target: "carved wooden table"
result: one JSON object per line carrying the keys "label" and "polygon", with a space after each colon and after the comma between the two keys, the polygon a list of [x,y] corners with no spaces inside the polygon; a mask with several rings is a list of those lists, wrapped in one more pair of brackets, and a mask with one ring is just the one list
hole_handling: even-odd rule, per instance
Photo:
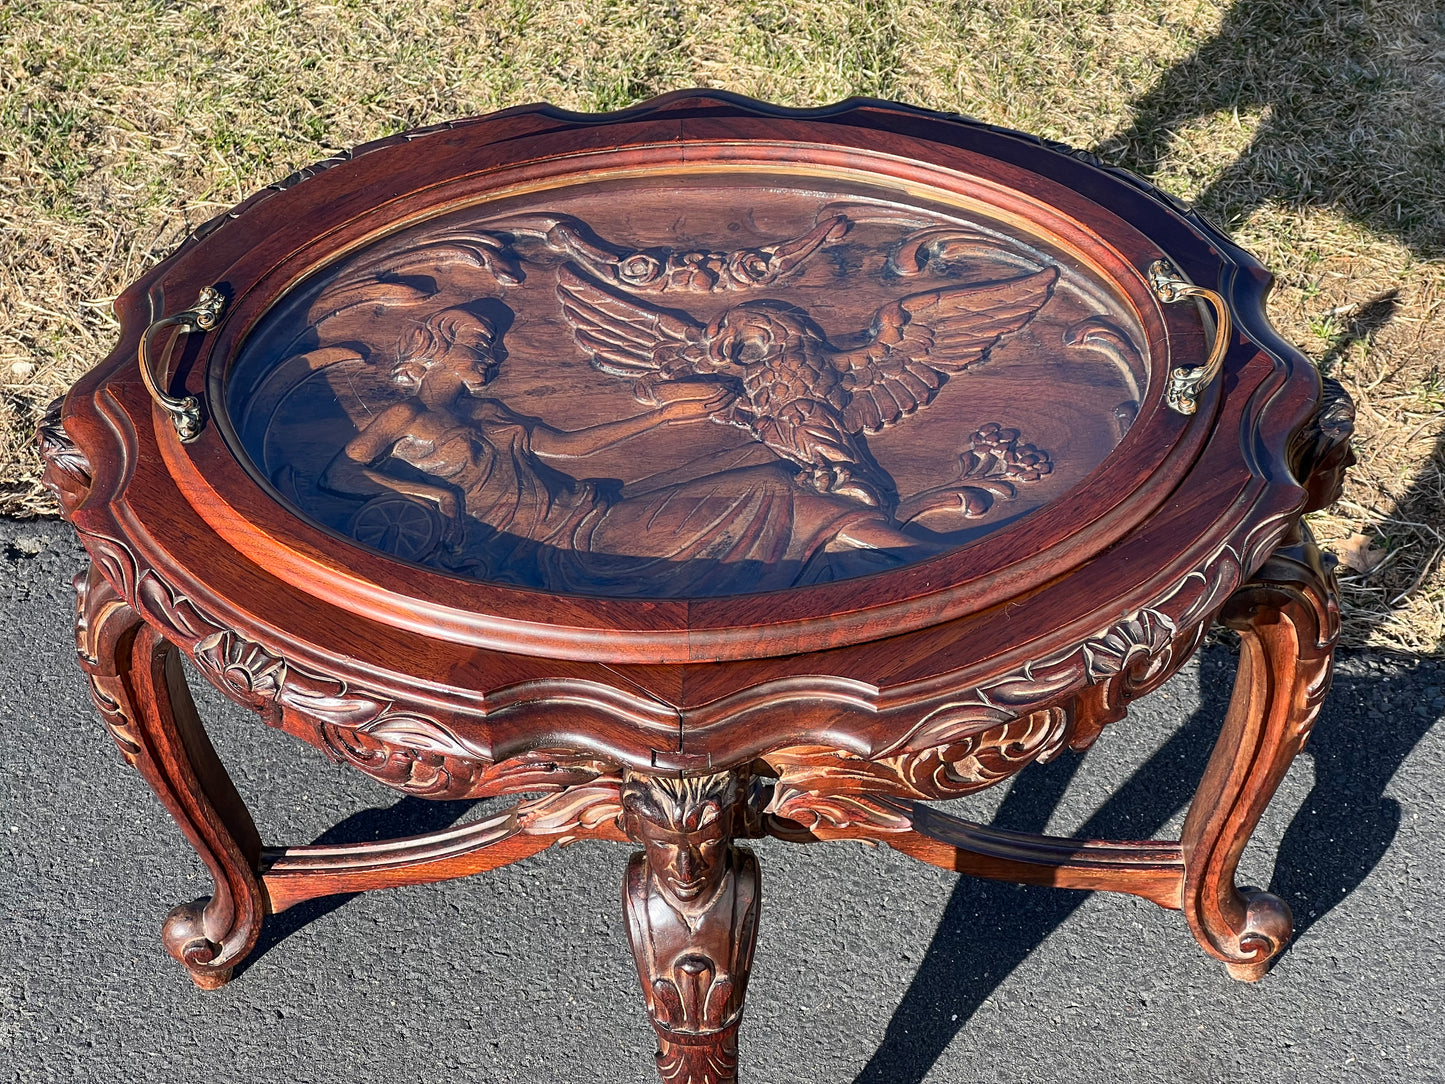
{"label": "carved wooden table", "polygon": [[[760,913],[759,863],[740,838],[879,840],[929,863],[982,877],[1132,893],[1182,912],[1197,940],[1241,979],[1258,979],[1291,934],[1286,904],[1233,883],[1240,850],[1310,726],[1328,684],[1337,620],[1331,577],[1299,516],[1334,499],[1349,454],[1350,406],[1264,319],[1268,275],[1209,224],[1137,179],[1056,145],[954,118],[868,101],[803,113],[691,92],[599,118],[531,107],[387,139],[298,174],[206,225],[117,301],[123,340],[41,426],[48,480],[94,560],[79,588],[78,647],[100,714],[215,875],[215,895],[172,910],[163,942],[202,988],[219,987],[254,944],[263,918],[312,897],[471,875],[577,838],[635,842],[623,890],[628,930],[667,1081],[734,1080],[739,1022]],[[1179,841],[1098,841],[1017,834],[965,822],[923,804],[994,784],[1066,747],[1082,749],[1182,664],[1215,619],[1241,633],[1236,692]],[[182,653],[216,686],[281,728],[405,792],[439,798],[528,794],[508,811],[424,837],[340,846],[264,846],[196,717],[181,674]]]}

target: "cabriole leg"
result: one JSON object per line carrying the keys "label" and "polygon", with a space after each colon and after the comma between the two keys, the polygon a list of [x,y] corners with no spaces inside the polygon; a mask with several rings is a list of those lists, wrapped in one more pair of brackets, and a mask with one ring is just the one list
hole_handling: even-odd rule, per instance
{"label": "cabriole leg", "polygon": [[744,782],[735,771],[695,777],[627,776],[621,792],[627,835],[645,849],[631,857],[625,878],[624,905],[629,940],[659,1044],[656,1064],[666,1084],[729,1084],[737,1080],[737,1034],[757,932],[759,912],[759,869],[753,853],[732,843],[744,824]]}
{"label": "cabriole leg", "polygon": [[77,648],[97,707],[126,760],[138,769],[204,861],[216,883],[213,896],[174,908],[164,921],[162,937],[168,952],[186,966],[197,987],[215,989],[230,979],[234,967],[254,946],[266,908],[255,872],[260,854],[260,841],[253,822],[201,726],[182,671],[179,652],[141,619],[94,568],[78,576]]}
{"label": "cabriole leg", "polygon": [[1292,931],[1292,917],[1285,901],[1257,889],[1238,889],[1234,877],[1242,850],[1294,756],[1302,749],[1329,686],[1339,624],[1331,558],[1323,557],[1304,526],[1294,540],[1278,549],[1251,581],[1230,598],[1219,620],[1240,633],[1242,657],[1223,729],[1184,824],[1182,847],[1185,865],[1183,910],[1197,939],[1207,951],[1225,961],[1232,976],[1243,981],[1258,981],[1285,945]]}

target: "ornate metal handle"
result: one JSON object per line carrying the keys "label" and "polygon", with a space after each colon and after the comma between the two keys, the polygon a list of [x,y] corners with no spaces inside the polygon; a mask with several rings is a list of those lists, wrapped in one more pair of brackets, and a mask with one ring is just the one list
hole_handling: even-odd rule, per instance
{"label": "ornate metal handle", "polygon": [[1231,316],[1226,301],[1220,293],[1186,282],[1168,261],[1160,259],[1149,266],[1148,277],[1155,293],[1164,303],[1173,303],[1188,297],[1199,297],[1210,303],[1215,312],[1216,326],[1213,347],[1203,366],[1172,368],[1165,398],[1168,406],[1181,414],[1192,415],[1197,411],[1200,392],[1219,374],[1232,336]]}
{"label": "ornate metal handle", "polygon": [[138,363],[143,383],[152,397],[169,415],[181,441],[186,444],[196,439],[203,425],[200,403],[193,395],[179,398],[167,394],[161,387],[152,367],[149,345],[156,333],[168,327],[177,327],[183,332],[213,329],[219,321],[225,302],[223,295],[212,285],[202,288],[194,307],[170,316],[153,321],[143,333],[138,349]]}

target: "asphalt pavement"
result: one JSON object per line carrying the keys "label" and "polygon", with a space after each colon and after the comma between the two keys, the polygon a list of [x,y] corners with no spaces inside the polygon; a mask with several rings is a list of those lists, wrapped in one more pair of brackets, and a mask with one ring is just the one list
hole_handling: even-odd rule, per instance
{"label": "asphalt pavement", "polygon": [[[1309,749],[1293,765],[1243,861],[1242,880],[1268,885],[1295,909],[1297,939],[1258,985],[1237,984],[1196,946],[1180,915],[1130,897],[962,880],[882,847],[754,843],[763,872],[763,919],[741,1038],[744,1080],[772,1084],[901,1084],[1036,1081],[1445,1081],[1445,857],[1445,664],[1437,660],[1344,651]],[[321,1084],[450,1080],[491,1084],[653,1083],[652,1042],[622,927],[620,890],[626,847],[580,843],[471,879],[311,902],[271,920],[245,969],[221,991],[200,993],[160,946],[159,924],[172,904],[209,893],[209,879],[177,828],[102,730],[73,657],[71,578],[85,557],[62,522],[0,520],[0,1080],[34,1082],[233,1081]],[[1012,786],[957,803],[967,815],[1015,828],[1133,838],[1176,836],[1228,696],[1233,651],[1212,642],[1162,691],[1138,704],[1086,754],[1027,769]],[[195,682],[202,715],[268,843],[377,839],[442,827],[489,806],[407,798],[330,761]]]}

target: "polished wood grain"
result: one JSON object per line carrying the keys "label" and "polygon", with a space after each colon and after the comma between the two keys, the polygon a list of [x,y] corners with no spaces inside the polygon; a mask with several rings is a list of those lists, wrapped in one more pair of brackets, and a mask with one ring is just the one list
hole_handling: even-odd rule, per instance
{"label": "polished wood grain", "polygon": [[261,846],[255,825],[215,753],[197,715],[180,668],[180,652],[124,602],[114,588],[95,568],[77,577],[77,651],[89,679],[92,698],[124,758],[141,773],[201,857],[213,879],[215,890],[211,897],[176,906],[163,921],[162,940],[170,954],[185,965],[194,983],[203,989],[215,989],[229,980],[235,964],[250,951],[258,937],[266,905],[255,873]]}
{"label": "polished wood grain", "polygon": [[1249,582],[1232,596],[1219,619],[1241,635],[1239,672],[1222,732],[1186,818],[1181,839],[1185,865],[1183,909],[1200,944],[1226,963],[1232,975],[1247,982],[1259,979],[1290,937],[1293,920],[1286,902],[1264,891],[1235,887],[1236,865],[1252,830],[1291,762],[1308,737],[1330,685],[1334,646],[1339,634],[1339,614],[1333,579],[1333,558],[1324,558],[1302,523],[1289,543],[1279,548]]}
{"label": "polished wood grain", "polygon": [[[319,272],[259,321],[226,377],[227,414],[257,473],[308,518],[392,556],[469,578],[570,593],[702,598],[850,578],[950,550],[1046,504],[1089,474],[1126,433],[1149,377],[1140,329],[1107,286],[1034,246],[930,210],[821,192],[775,168],[759,177],[737,168],[703,187],[683,177],[593,183],[531,197],[553,210],[500,210],[490,203],[403,230]],[[669,244],[619,249],[555,204],[615,220],[613,230]],[[1019,381],[1055,383],[1061,396],[1024,408],[1013,393]],[[791,240],[745,245],[748,238],[812,227]],[[746,248],[687,251],[701,237]]]}
{"label": "polished wood grain", "polygon": [[[215,879],[215,893],[167,918],[163,941],[202,987],[226,982],[267,916],[318,896],[468,876],[579,838],[638,844],[623,881],[626,922],[666,1080],[735,1080],[743,999],[761,912],[757,861],[737,841],[868,839],[971,876],[1134,894],[1181,912],[1202,946],[1246,981],[1263,975],[1291,934],[1285,905],[1234,880],[1239,856],[1327,690],[1338,619],[1331,571],[1298,519],[1335,498],[1350,457],[1352,406],[1265,319],[1269,275],[1207,222],[1132,176],[1022,134],[874,101],[796,112],[713,92],[687,92],[599,118],[530,107],[383,140],[298,174],[209,223],[117,299],[121,342],[41,423],[45,478],[93,558],[81,589],[77,643],[106,727],[175,817]],[[990,786],[1066,749],[1083,750],[1184,663],[1216,619],[1240,631],[1241,671],[1221,734],[1179,840],[1080,840],[1015,833],[962,821],[926,804]],[[263,846],[191,706],[178,665],[184,654],[205,679],[273,724],[398,790],[435,799],[525,795],[512,807],[438,833],[356,845]],[[1221,374],[1188,417],[1165,403],[1170,370],[1201,365],[1219,328],[1207,306],[1161,299],[1147,273],[1161,258],[1219,296],[1231,315]],[[186,310],[207,286],[225,302],[217,325],[153,337],[160,385],[201,403],[200,433],[184,441],[139,378],[136,350],[152,324]]]}

